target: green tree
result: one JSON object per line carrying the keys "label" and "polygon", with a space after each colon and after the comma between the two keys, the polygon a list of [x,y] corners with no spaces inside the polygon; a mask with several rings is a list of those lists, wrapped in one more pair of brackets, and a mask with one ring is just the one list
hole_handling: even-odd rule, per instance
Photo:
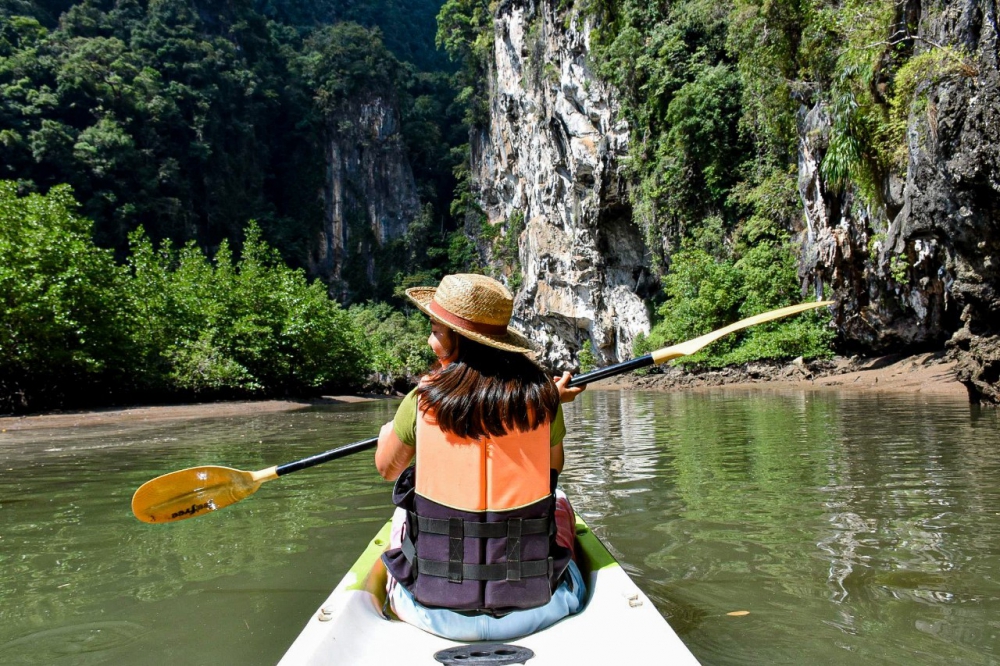
{"label": "green tree", "polygon": [[305,44],[304,52],[297,64],[306,83],[314,92],[316,102],[323,111],[336,111],[348,99],[362,90],[373,90],[394,91],[402,65],[383,45],[380,33],[353,23],[341,23],[324,27],[311,34]]}
{"label": "green tree", "polygon": [[142,233],[134,234],[130,262],[132,277],[127,300],[134,346],[142,350],[143,374],[148,387],[171,391],[181,390],[199,394],[258,395],[360,386],[370,362],[359,332],[345,311],[327,296],[324,286],[316,281],[308,282],[303,272],[285,267],[276,250],[265,243],[258,225],[249,225],[241,259],[236,259],[225,241],[221,245],[213,263],[192,243],[175,253],[167,243],[157,251]]}
{"label": "green tree", "polygon": [[419,312],[413,312],[408,316],[384,303],[351,306],[348,312],[354,323],[362,333],[366,348],[371,379],[376,386],[402,389],[430,367],[435,360],[433,353],[427,343],[430,328],[427,318]]}
{"label": "green tree", "polygon": [[122,274],[109,251],[95,247],[90,240],[92,223],[79,215],[69,187],[56,187],[46,196],[35,194],[20,196],[14,183],[0,180],[0,408],[24,408],[37,400],[57,402],[70,387],[83,392],[102,378],[116,376],[128,347],[121,332],[124,315],[119,296]]}

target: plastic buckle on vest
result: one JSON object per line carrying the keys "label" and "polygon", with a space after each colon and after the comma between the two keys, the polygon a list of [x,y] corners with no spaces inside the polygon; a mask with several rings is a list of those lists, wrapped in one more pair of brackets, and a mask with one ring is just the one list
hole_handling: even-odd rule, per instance
{"label": "plastic buckle on vest", "polygon": [[462,518],[449,518],[449,549],[448,578],[450,582],[457,583],[463,583],[464,538],[464,526]]}
{"label": "plastic buckle on vest", "polygon": [[521,547],[522,519],[518,518],[512,518],[507,521],[506,558],[507,565],[506,578],[507,581],[521,581],[521,561],[520,557]]}

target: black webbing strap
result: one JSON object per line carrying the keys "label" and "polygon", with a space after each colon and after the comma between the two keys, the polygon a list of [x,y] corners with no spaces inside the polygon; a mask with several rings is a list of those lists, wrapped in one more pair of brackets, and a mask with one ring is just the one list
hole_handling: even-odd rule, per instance
{"label": "black webbing strap", "polygon": [[401,550],[406,559],[412,566],[416,567],[416,560],[417,560],[415,547],[408,532],[404,534],[401,546]]}
{"label": "black webbing strap", "polygon": [[464,541],[464,525],[461,518],[453,518],[448,521],[449,525],[449,547],[448,578],[450,582],[457,583],[461,583],[463,579]]}
{"label": "black webbing strap", "polygon": [[[451,579],[451,562],[431,560],[417,557],[414,544],[407,533],[401,545],[402,552],[406,558],[414,567],[418,575],[426,575]],[[499,564],[483,565],[465,564],[461,565],[461,575],[463,579],[482,581],[486,580],[490,581],[507,580],[508,565],[504,562]],[[553,562],[551,557],[544,560],[538,560],[523,562],[519,562],[519,571],[522,578],[528,577],[551,576],[552,572]]]}
{"label": "black webbing strap", "polygon": [[[508,536],[508,528],[505,521],[491,523],[473,522],[465,521],[463,525],[464,536],[476,538],[503,538]],[[446,519],[434,519],[417,515],[418,533],[426,533],[451,536],[451,521]],[[517,518],[521,523],[521,535],[550,534],[554,533],[555,521],[545,518],[522,520]]]}
{"label": "black webbing strap", "polygon": [[506,544],[506,581],[520,581],[522,573],[520,556],[521,548],[522,519],[513,518],[506,521],[508,526]]}
{"label": "black webbing strap", "polygon": [[[491,581],[507,580],[508,570],[508,563],[484,564],[461,564],[461,575],[464,580]],[[416,558],[415,562],[418,574],[450,579],[451,562],[438,561],[421,558]],[[527,578],[549,576],[552,569],[552,557],[545,560],[520,561],[520,578]]]}

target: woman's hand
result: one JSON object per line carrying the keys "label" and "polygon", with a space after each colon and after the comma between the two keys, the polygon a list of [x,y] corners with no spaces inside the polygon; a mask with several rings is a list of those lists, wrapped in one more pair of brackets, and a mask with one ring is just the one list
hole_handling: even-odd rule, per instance
{"label": "woman's hand", "polygon": [[565,371],[560,378],[553,378],[558,389],[561,403],[565,403],[572,402],[586,387],[586,385],[568,388],[567,385],[571,378],[571,374]]}

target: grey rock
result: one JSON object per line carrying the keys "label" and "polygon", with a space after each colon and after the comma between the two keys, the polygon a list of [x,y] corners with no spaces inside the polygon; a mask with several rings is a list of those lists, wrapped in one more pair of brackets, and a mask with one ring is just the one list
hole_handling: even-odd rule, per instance
{"label": "grey rock", "polygon": [[[375,261],[379,245],[405,234],[410,222],[420,214],[420,205],[412,169],[408,160],[400,131],[399,111],[390,99],[375,91],[367,91],[347,102],[329,116],[327,123],[326,171],[320,195],[324,202],[324,224],[315,241],[309,267],[310,273],[322,278],[342,301],[348,299],[347,282],[356,288],[375,282]],[[365,274],[345,276],[344,263],[352,253],[364,258]]]}
{"label": "grey rock", "polygon": [[523,279],[515,301],[515,324],[541,345],[541,360],[557,369],[578,369],[579,352],[589,345],[601,365],[631,357],[634,337],[649,330],[650,320],[644,300],[656,283],[650,275],[643,235],[632,219],[621,165],[629,142],[628,127],[618,119],[618,104],[612,89],[596,78],[586,62],[593,27],[585,16],[562,8],[559,0],[512,0],[497,7],[489,102],[490,122],[472,137],[473,172],[481,203],[490,224],[503,224],[515,214],[523,214],[526,225],[518,246]]}
{"label": "grey rock", "polygon": [[[981,341],[1000,334],[1000,264],[1000,108],[1000,73],[998,69],[997,3],[992,0],[983,2],[906,3],[911,18],[919,16],[915,53],[945,45],[965,49],[966,66],[953,74],[922,85],[917,92],[923,102],[912,106],[907,133],[907,161],[905,173],[887,173],[882,183],[883,205],[865,204],[854,189],[836,193],[823,180],[819,167],[827,146],[830,122],[828,110],[820,103],[800,114],[799,188],[806,216],[798,237],[801,243],[800,273],[805,293],[820,293],[826,288],[837,301],[835,321],[848,345],[870,351],[942,345],[963,327]],[[1000,362],[996,346],[982,341],[963,350],[957,343],[951,345],[957,355],[969,354],[967,385],[986,398],[997,393],[989,368]]]}

